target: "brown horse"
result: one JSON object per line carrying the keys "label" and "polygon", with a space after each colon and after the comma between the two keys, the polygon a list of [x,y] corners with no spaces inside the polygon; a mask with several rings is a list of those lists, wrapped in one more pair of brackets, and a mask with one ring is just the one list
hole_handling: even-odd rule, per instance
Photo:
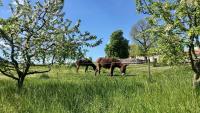
{"label": "brown horse", "polygon": [[81,65],[82,66],[86,66],[85,71],[86,73],[88,69],[88,65],[89,66],[93,67],[94,70],[96,70],[96,66],[91,60],[87,59],[80,59],[76,61],[77,73]]}
{"label": "brown horse", "polygon": [[120,60],[113,58],[104,58],[100,57],[102,58],[98,58],[96,62],[97,62],[97,69],[95,73],[95,76],[98,71],[100,75],[101,67],[108,69],[110,69],[110,75],[113,76],[113,72],[115,68],[116,67],[120,68],[120,71],[122,75],[124,75],[126,71],[127,64],[123,64]]}

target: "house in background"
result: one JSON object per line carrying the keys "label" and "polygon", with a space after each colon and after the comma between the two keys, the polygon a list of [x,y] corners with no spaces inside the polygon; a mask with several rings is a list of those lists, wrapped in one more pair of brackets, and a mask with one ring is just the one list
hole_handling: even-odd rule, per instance
{"label": "house in background", "polygon": [[[130,57],[125,59],[121,59],[120,58],[121,62],[126,63],[139,64],[141,64],[145,63],[145,58],[142,56],[137,56],[134,58]],[[150,60],[150,62],[154,62],[156,58],[157,61],[159,61],[159,55],[155,55],[153,56],[148,57]]]}

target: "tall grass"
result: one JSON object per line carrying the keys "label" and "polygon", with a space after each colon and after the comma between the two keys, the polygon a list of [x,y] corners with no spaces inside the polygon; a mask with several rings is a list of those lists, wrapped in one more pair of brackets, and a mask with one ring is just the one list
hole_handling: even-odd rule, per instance
{"label": "tall grass", "polygon": [[25,80],[24,89],[18,94],[15,81],[8,79],[0,78],[0,113],[70,113],[169,113],[182,113],[187,112],[198,113],[200,110],[200,91],[192,89],[192,72],[190,68],[186,66],[172,67],[152,67],[153,82],[147,82],[147,66],[134,65],[136,66],[129,66],[127,70],[127,76],[119,76],[119,69],[115,71],[116,76],[112,77],[107,76],[108,70],[103,72],[100,76],[94,76],[94,72],[89,72],[85,74],[83,68],[79,73],[75,73],[75,69],[69,69],[63,66],[61,67],[54,67],[52,71],[43,75],[30,77]]}

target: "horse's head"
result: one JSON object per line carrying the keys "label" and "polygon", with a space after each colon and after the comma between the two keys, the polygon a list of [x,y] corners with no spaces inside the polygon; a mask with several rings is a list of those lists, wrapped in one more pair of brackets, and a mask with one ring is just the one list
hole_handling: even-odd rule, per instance
{"label": "horse's head", "polygon": [[94,64],[92,64],[93,70],[96,71],[97,70],[97,66]]}
{"label": "horse's head", "polygon": [[121,66],[120,70],[122,75],[125,75],[126,71],[126,66],[127,68],[128,64],[121,64]]}

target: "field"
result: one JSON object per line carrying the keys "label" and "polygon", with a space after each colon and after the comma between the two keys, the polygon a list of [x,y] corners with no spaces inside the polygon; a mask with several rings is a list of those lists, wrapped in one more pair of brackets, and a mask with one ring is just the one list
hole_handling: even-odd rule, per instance
{"label": "field", "polygon": [[152,74],[153,82],[147,82],[147,66],[143,65],[133,65],[128,67],[127,72],[128,76],[120,76],[119,70],[116,70],[114,78],[107,76],[108,70],[104,70],[100,76],[94,76],[94,72],[91,71],[86,74],[84,73],[84,69],[82,68],[79,73],[76,73],[74,68],[68,68],[63,66],[59,67],[58,66],[54,67],[52,71],[48,73],[40,75],[35,75],[32,77],[27,77],[24,84],[24,89],[19,93],[16,87],[16,81],[11,80],[4,77],[0,77],[0,113],[187,113],[198,113],[200,110],[200,90],[193,89],[192,84],[192,76],[193,74],[189,66],[166,67],[152,67]]}

